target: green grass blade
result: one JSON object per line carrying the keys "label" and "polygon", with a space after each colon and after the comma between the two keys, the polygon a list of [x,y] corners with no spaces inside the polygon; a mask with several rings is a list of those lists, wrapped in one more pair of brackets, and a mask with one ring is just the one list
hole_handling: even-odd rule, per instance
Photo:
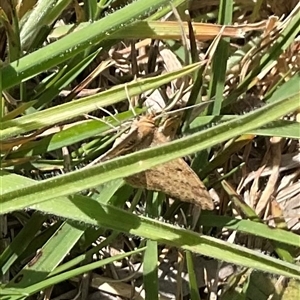
{"label": "green grass blade", "polygon": [[[46,279],[42,281],[35,283],[37,284],[30,285],[24,288],[7,288],[8,291],[13,291],[18,294],[31,295],[45,289],[46,288],[55,284],[90,271],[94,269],[99,268],[105,265],[113,262],[117,260],[121,260],[125,258],[130,255],[133,255],[139,253],[144,250],[143,248],[133,251],[118,255],[95,262],[75,269]],[[5,287],[2,291],[2,293],[8,294]],[[15,297],[11,299],[16,299]]]}
{"label": "green grass blade", "polygon": [[[196,233],[164,223],[144,217],[132,214],[109,205],[102,204],[96,201],[86,197],[77,195],[69,199],[65,198],[59,198],[36,205],[32,208],[42,211],[45,213],[53,214],[67,219],[71,219],[94,226],[103,226],[110,229],[144,237],[161,243],[165,243],[198,253],[240,265],[256,268],[263,271],[291,277],[300,278],[300,267],[261,254],[255,251],[231,244],[214,238],[202,236]],[[24,186],[30,184],[35,181],[28,179],[22,181]],[[15,182],[19,181],[21,176],[14,175]]]}
{"label": "green grass blade", "polygon": [[[223,93],[225,84],[226,70],[228,54],[229,53],[230,39],[228,38],[222,38],[219,43],[213,59],[213,67],[211,76],[212,78],[210,84],[210,98],[216,95],[215,100],[213,105],[212,114],[217,115],[220,113],[222,105],[223,97]],[[233,6],[233,0],[221,0],[220,3],[219,10],[218,23],[224,25],[231,24],[232,20]]]}
{"label": "green grass blade", "polygon": [[[286,99],[266,106],[243,116],[236,120],[232,120],[225,123],[196,134],[171,142],[161,146],[145,150],[119,158],[114,159],[97,166],[63,175],[58,178],[54,178],[37,183],[33,186],[22,188],[16,188],[14,191],[7,193],[4,189],[1,200],[1,208],[4,213],[18,209],[56,197],[68,195],[76,193],[88,188],[92,188],[108,181],[119,178],[125,177],[179,157],[187,155],[215,145],[219,143],[261,126],[290,112],[298,108],[298,96],[290,99]],[[8,181],[7,185],[12,185]],[[3,179],[7,178],[4,175]]]}
{"label": "green grass blade", "polygon": [[38,283],[47,278],[48,274],[54,270],[58,265],[68,254],[78,240],[82,235],[84,231],[83,227],[79,225],[75,225],[67,222],[64,222],[60,227],[42,248],[37,252],[36,257],[31,260],[15,277],[15,278],[6,285],[10,288],[14,287],[19,288],[25,288],[36,283]]}
{"label": "green grass blade", "polygon": [[300,239],[299,235],[295,234],[295,233],[280,229],[276,228],[272,228],[263,223],[260,223],[248,220],[239,220],[231,217],[221,216],[201,215],[200,220],[201,224],[209,227],[214,226],[220,228],[226,228],[232,230],[236,230],[240,232],[243,232],[259,236],[263,238],[269,239],[291,245],[298,247],[300,247]]}
{"label": "green grass blade", "polygon": [[10,64],[2,69],[3,75],[3,89],[7,89],[28,79],[43,71],[50,69],[90,47],[91,45],[96,44],[105,39],[106,37],[122,27],[131,23],[160,7],[168,2],[167,0],[152,0],[150,6],[148,0],[140,0],[132,3],[123,8],[118,10],[102,19],[87,26],[78,31],[69,34],[61,39],[23,57],[19,60]]}
{"label": "green grass blade", "polygon": [[36,233],[40,230],[40,228],[47,217],[46,215],[42,215],[39,213],[34,213],[28,222],[23,228],[20,233],[16,236],[9,246],[1,253],[0,260],[0,264],[1,274],[5,274],[9,269],[31,242]]}
{"label": "green grass blade", "polygon": [[145,295],[146,295],[145,299],[150,300],[158,300],[158,268],[157,263],[158,257],[158,253],[157,249],[158,245],[156,241],[148,240],[147,243],[147,247],[144,256],[143,272],[144,282]]}
{"label": "green grass blade", "polygon": [[201,300],[200,297],[198,289],[197,281],[194,263],[193,260],[193,256],[191,252],[190,251],[186,251],[185,253],[186,259],[187,268],[189,276],[189,286],[190,290],[191,300]]}
{"label": "green grass blade", "polygon": [[[300,278],[300,270],[299,266],[278,260],[255,251],[239,246],[228,243],[218,239],[206,236],[178,227],[141,216],[134,215],[130,213],[108,205],[101,204],[86,197],[80,196],[76,196],[69,200],[62,201],[62,199],[53,200],[34,206],[34,208],[49,213],[54,214],[58,213],[58,215],[65,218],[72,219],[95,226],[102,226],[115,230],[147,238],[161,243],[170,245],[225,261],[231,262],[236,264],[290,277]],[[56,207],[60,202],[60,210]]]}
{"label": "green grass blade", "polygon": [[126,88],[129,96],[133,96],[148,90],[156,88],[177,78],[188,74],[196,70],[199,66],[199,64],[193,64],[175,72],[169,73],[152,78],[136,80],[126,84],[116,86],[104,92],[60,105],[32,114],[28,115],[12,120],[6,121],[1,124],[0,135],[0,139],[3,140],[6,138],[37,129],[43,127],[49,126],[90,112],[97,109],[98,107],[102,107],[114,104],[127,98]]}

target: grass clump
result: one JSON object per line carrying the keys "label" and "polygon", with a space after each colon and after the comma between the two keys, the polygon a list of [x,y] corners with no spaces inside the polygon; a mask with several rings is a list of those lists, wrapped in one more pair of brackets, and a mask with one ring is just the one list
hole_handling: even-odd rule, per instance
{"label": "grass clump", "polygon": [[[276,1],[222,1],[211,4],[202,1],[160,0],[146,1],[42,1],[34,2],[5,2],[0,9],[1,27],[0,53],[1,63],[0,81],[1,99],[1,246],[1,299],[35,299],[42,296],[51,299],[91,298],[126,299],[204,299],[209,296],[219,295],[220,299],[284,299],[295,294],[299,286],[300,270],[297,258],[299,254],[299,116],[299,3],[291,1],[280,8]],[[160,192],[136,189],[124,183],[123,178],[182,157],[205,183],[215,204],[214,211],[200,211],[196,206],[173,199]],[[118,136],[129,128],[133,120],[144,114],[155,115],[157,126],[167,132],[170,142],[90,165],[109,150]]]}

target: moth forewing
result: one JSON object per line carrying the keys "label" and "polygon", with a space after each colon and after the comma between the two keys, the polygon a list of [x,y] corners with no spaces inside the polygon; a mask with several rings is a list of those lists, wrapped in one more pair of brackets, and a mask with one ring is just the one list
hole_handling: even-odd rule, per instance
{"label": "moth forewing", "polygon": [[138,188],[145,188],[149,190],[160,191],[174,198],[200,206],[202,209],[213,210],[214,206],[213,202],[205,186],[198,177],[182,159],[177,159],[137,174],[125,178],[125,181],[131,185]]}
{"label": "moth forewing", "polygon": [[[204,209],[212,210],[214,206],[213,202],[205,186],[196,174],[182,158],[178,158],[150,169],[125,178],[126,182],[135,187],[151,190],[163,192],[168,195],[179,200],[195,204]],[[129,153],[168,142],[172,139],[172,134],[167,136],[166,135],[165,127],[157,128],[155,125],[154,118],[150,116],[146,116],[136,120],[132,124],[129,131],[120,136],[115,142],[112,148],[101,157],[101,161],[128,154]],[[172,129],[171,133],[177,131]],[[171,124],[174,125],[172,120]]]}
{"label": "moth forewing", "polygon": [[[214,204],[205,186],[196,174],[183,159],[179,158],[134,175],[125,178],[126,182],[135,187],[141,188],[145,188],[149,190],[160,191],[174,198],[176,198],[182,201],[192,203],[197,205],[204,209],[210,210],[214,209]],[[158,129],[154,127],[152,135],[147,141],[151,140],[150,144],[145,143],[135,147],[138,150],[151,146],[150,147],[168,142],[170,140],[162,134]],[[141,126],[140,131],[145,133],[142,122],[137,125]]]}

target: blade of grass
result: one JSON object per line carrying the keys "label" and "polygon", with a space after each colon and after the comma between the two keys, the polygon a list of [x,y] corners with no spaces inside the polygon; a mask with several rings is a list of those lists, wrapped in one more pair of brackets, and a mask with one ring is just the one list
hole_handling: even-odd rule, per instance
{"label": "blade of grass", "polygon": [[[8,193],[3,193],[1,199],[1,208],[3,213],[23,208],[30,205],[51,199],[55,197],[73,194],[88,188],[92,188],[110,180],[125,177],[179,157],[187,155],[212,146],[263,125],[288,113],[297,109],[299,104],[298,95],[293,98],[283,100],[266,106],[243,116],[236,120],[232,120],[225,123],[196,134],[160,146],[145,150],[119,158],[113,159],[100,165],[66,174],[56,178],[48,179],[31,186],[23,188],[15,186],[15,190]],[[13,183],[7,182],[8,186]],[[4,179],[6,175],[2,175]]]}
{"label": "blade of grass", "polygon": [[300,247],[300,238],[297,234],[284,230],[276,228],[272,228],[265,224],[256,222],[249,220],[241,220],[230,217],[224,216],[220,216],[204,215],[202,214],[200,218],[200,223],[205,226],[211,227],[226,228],[232,230],[237,230],[237,231],[255,235],[264,238],[269,239],[290,245],[297,246],[295,247]]}
{"label": "blade of grass", "polygon": [[[43,211],[45,213],[53,214],[68,219],[72,219],[78,222],[92,225],[93,226],[103,226],[110,229],[144,237],[156,241],[160,243],[164,243],[222,260],[249,267],[259,269],[264,271],[293,277],[300,278],[300,267],[261,254],[255,251],[251,250],[209,237],[202,236],[196,233],[161,222],[144,217],[135,215],[112,206],[100,203],[90,198],[78,195],[69,199],[65,198],[59,198],[36,205],[31,208]],[[24,186],[35,182],[25,177],[22,181]],[[19,181],[21,176],[13,175],[15,182]],[[7,180],[12,180],[12,178],[7,178]]]}
{"label": "blade of grass", "polygon": [[1,274],[5,274],[16,260],[17,260],[19,256],[27,247],[31,243],[34,236],[39,231],[41,226],[47,217],[46,215],[42,215],[39,213],[34,213],[27,224],[23,228],[19,234],[14,238],[12,242],[1,254],[0,258],[0,262]]}
{"label": "blade of grass", "polygon": [[210,237],[201,235],[191,231],[141,216],[137,216],[109,205],[104,205],[83,196],[74,196],[71,200],[63,201],[63,205],[64,209],[57,209],[57,202],[62,203],[61,199],[52,200],[38,205],[33,208],[37,209],[41,209],[46,212],[54,214],[58,213],[62,217],[69,218],[95,226],[102,226],[115,230],[147,238],[163,244],[166,244],[219,259],[219,260],[231,262],[236,264],[261,270],[272,273],[298,278],[300,278],[300,270],[299,266],[278,260],[255,251]]}
{"label": "blade of grass", "polygon": [[[222,105],[223,97],[223,93],[225,85],[226,69],[229,50],[229,46],[230,38],[222,38],[219,43],[213,59],[213,65],[210,84],[209,93],[209,97],[211,98],[215,95],[215,100],[213,104],[212,114],[219,115]],[[219,10],[218,23],[224,25],[231,24],[232,20],[233,6],[233,0],[221,0],[220,3]]]}
{"label": "blade of grass", "polygon": [[152,0],[150,6],[148,0],[138,0],[96,22],[92,23],[76,32],[71,33],[57,41],[50,44],[21,58],[21,59],[6,66],[1,71],[3,74],[3,89],[7,89],[28,79],[43,71],[48,70],[78,54],[94,44],[96,44],[105,39],[106,37],[122,27],[129,24],[150,13],[156,9],[164,5],[169,1],[165,0]]}
{"label": "blade of grass", "polygon": [[85,69],[92,63],[97,56],[101,50],[97,50],[86,57],[79,62],[76,66],[69,68],[64,68],[60,70],[59,74],[56,75],[49,83],[45,85],[44,92],[40,94],[34,106],[35,110],[39,109],[51,101],[58,96],[59,92],[65,87],[72,83],[79,75]]}
{"label": "blade of grass", "polygon": [[[299,124],[298,122],[286,120],[277,120],[269,123],[263,127],[254,129],[246,133],[249,134],[264,136],[275,136],[294,139],[300,139]],[[219,123],[237,118],[239,116],[227,115],[221,116],[202,116],[194,119],[190,126],[186,132],[188,134],[190,134],[201,131],[206,126],[210,126],[215,123]]]}
{"label": "blade of grass", "polygon": [[34,41],[36,37],[40,32],[43,26],[48,26],[52,24],[59,16],[62,12],[69,4],[71,0],[64,1],[60,0],[61,1],[53,0],[44,0],[42,1],[38,1],[31,11],[21,20],[21,32],[20,30],[21,45],[23,50],[27,50],[31,49],[31,45]]}
{"label": "blade of grass", "polygon": [[[95,262],[75,269],[46,279],[42,281],[32,285],[30,285],[24,288],[15,288],[13,289],[7,288],[8,290],[12,290],[17,293],[31,295],[57,283],[62,282],[68,279],[90,271],[94,269],[99,268],[107,264],[112,263],[117,260],[121,260],[125,258],[130,255],[133,255],[139,253],[145,249],[141,248],[133,251],[118,255]],[[6,288],[2,289],[2,293],[5,293]],[[10,300],[15,299],[14,297]]]}
{"label": "blade of grass", "polygon": [[191,252],[190,251],[186,251],[185,254],[187,267],[189,278],[189,282],[190,294],[191,300],[201,300],[199,294],[197,281],[195,269],[194,270],[193,256]]}
{"label": "blade of grass", "polygon": [[111,105],[127,98],[126,88],[127,89],[129,97],[136,95],[148,90],[156,88],[177,78],[188,74],[196,70],[199,66],[199,64],[195,64],[185,67],[180,70],[169,73],[152,78],[138,80],[125,84],[114,87],[104,92],[60,105],[32,114],[28,115],[12,120],[6,121],[1,124],[0,135],[0,139],[3,140],[6,138],[40,128],[48,126],[88,113],[101,107]]}
{"label": "blade of grass", "polygon": [[41,249],[37,252],[36,257],[31,260],[7,285],[7,287],[11,288],[13,287],[22,289],[40,282],[47,278],[48,274],[54,270],[58,265],[69,253],[69,252],[84,232],[84,227],[81,225],[75,225],[68,222],[64,222],[60,227]]}
{"label": "blade of grass", "polygon": [[145,295],[146,295],[145,299],[148,300],[158,300],[158,294],[159,296],[158,289],[158,268],[157,264],[158,256],[157,248],[158,246],[156,241],[147,240],[147,247],[144,256],[143,272],[144,282]]}

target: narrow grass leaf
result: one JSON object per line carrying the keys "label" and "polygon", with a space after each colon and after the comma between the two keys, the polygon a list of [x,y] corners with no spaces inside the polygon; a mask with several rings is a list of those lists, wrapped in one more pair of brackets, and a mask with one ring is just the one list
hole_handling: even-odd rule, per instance
{"label": "narrow grass leaf", "polygon": [[[232,120],[225,123],[196,134],[171,142],[161,146],[140,151],[136,153],[124,156],[87,169],[77,171],[37,183],[35,185],[23,188],[18,188],[8,193],[2,193],[1,206],[3,212],[8,212],[48,200],[55,197],[63,196],[77,193],[85,189],[92,188],[114,179],[125,177],[179,157],[193,153],[234,137],[255,128],[260,127],[298,108],[298,96],[291,99],[286,99],[266,106],[243,116],[236,120]],[[11,182],[6,183],[11,186]]]}
{"label": "narrow grass leaf", "polygon": [[0,139],[3,140],[9,137],[17,135],[40,128],[52,125],[90,112],[99,108],[97,107],[102,107],[114,104],[127,98],[126,88],[130,97],[141,93],[151,89],[154,89],[175,79],[186,75],[196,70],[199,66],[199,64],[194,64],[183,68],[180,70],[155,77],[146,79],[141,79],[125,84],[114,87],[104,92],[60,105],[32,114],[21,117],[16,119],[3,122],[0,131]]}
{"label": "narrow grass leaf", "polygon": [[156,241],[148,240],[144,256],[143,263],[143,271],[145,295],[146,295],[145,299],[150,300],[158,300],[158,267],[157,263],[158,259],[158,253],[157,249],[158,245]]}
{"label": "narrow grass leaf", "polygon": [[189,278],[189,282],[190,294],[191,300],[201,300],[200,297],[198,289],[198,287],[196,275],[195,268],[193,260],[193,256],[191,252],[190,251],[186,251],[185,254],[187,267]]}
{"label": "narrow grass leaf", "polygon": [[[128,256],[136,254],[142,252],[145,248],[141,248],[133,251],[118,255],[89,264],[75,269],[46,279],[36,283],[24,288],[20,287],[12,289],[13,288],[7,288],[8,291],[13,291],[20,294],[31,295],[45,289],[46,288],[55,284],[62,282],[71,278],[101,267],[118,260],[122,260]],[[2,293],[6,293],[6,287],[2,289]]]}
{"label": "narrow grass leaf", "polygon": [[[84,231],[83,227],[79,225],[75,225],[65,221],[55,233],[41,249],[37,252],[36,257],[31,260],[15,277],[15,278],[6,285],[11,288],[13,287],[17,288],[25,288],[34,284],[42,281],[47,278],[48,274],[54,270],[59,264],[68,254],[78,240],[82,235]],[[18,280],[18,278],[22,278]]]}
{"label": "narrow grass leaf", "polygon": [[48,70],[69,59],[88,48],[92,45],[96,44],[105,39],[114,32],[122,27],[127,25],[150,13],[168,2],[168,0],[152,0],[149,7],[149,0],[140,0],[134,2],[96,22],[84,27],[78,31],[69,34],[59,40],[39,49],[6,66],[1,70],[3,74],[3,89],[7,89],[28,79],[43,71]]}
{"label": "narrow grass leaf", "polygon": [[12,265],[19,257],[32,241],[35,236],[40,229],[43,223],[47,219],[47,215],[43,215],[36,211],[22,229],[5,250],[1,253],[0,260],[0,264],[1,274],[6,274],[6,273]]}
{"label": "narrow grass leaf", "polygon": [[269,239],[291,245],[298,247],[300,247],[300,239],[299,235],[295,234],[295,233],[280,229],[276,228],[272,228],[265,224],[256,222],[249,220],[241,220],[229,217],[223,216],[219,216],[205,215],[201,214],[200,221],[202,225],[210,227],[227,228],[227,229],[236,230],[240,232],[244,232],[264,238]]}
{"label": "narrow grass leaf", "polygon": [[[233,263],[240,265],[290,277],[300,278],[300,267],[262,254],[258,252],[214,238],[206,236],[169,224],[130,213],[109,205],[105,205],[83,196],[75,196],[62,202],[62,199],[53,200],[42,203],[33,207],[35,209],[41,210],[47,213],[55,214],[64,218],[71,219],[95,226],[100,226],[150,239],[162,244],[166,244],[177,247],[221,260]],[[58,209],[58,203],[60,203],[60,209]]]}

